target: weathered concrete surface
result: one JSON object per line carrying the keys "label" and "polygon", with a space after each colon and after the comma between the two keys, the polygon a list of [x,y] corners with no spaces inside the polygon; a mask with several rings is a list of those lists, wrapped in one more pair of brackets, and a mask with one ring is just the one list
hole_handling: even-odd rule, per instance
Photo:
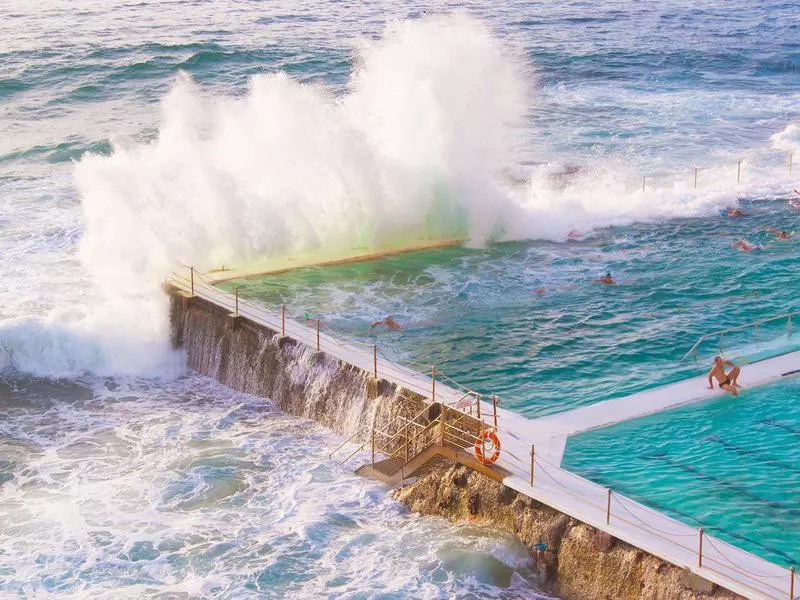
{"label": "weathered concrete surface", "polygon": [[367,431],[374,423],[390,430],[393,418],[399,414],[411,418],[426,405],[418,394],[382,379],[376,380],[372,375],[329,354],[318,351],[244,317],[232,318],[228,311],[200,297],[188,298],[175,290],[171,294],[171,332],[173,345],[186,351],[188,366],[193,370],[216,380],[232,389],[273,400],[287,413],[312,419],[343,435],[352,435],[360,430]]}
{"label": "weathered concrete surface", "polygon": [[463,520],[487,524],[517,535],[531,550],[541,585],[563,600],[666,600],[735,599],[741,597],[694,576],[687,578],[684,570],[646,553],[512,490],[502,484],[459,465],[448,463],[419,478],[416,482],[394,492],[395,498],[419,514],[443,516],[453,521]]}

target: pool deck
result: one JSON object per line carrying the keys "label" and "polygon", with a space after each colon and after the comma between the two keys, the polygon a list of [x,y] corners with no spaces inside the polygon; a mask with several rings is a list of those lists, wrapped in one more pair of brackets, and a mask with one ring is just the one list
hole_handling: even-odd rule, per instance
{"label": "pool deck", "polygon": [[[527,433],[539,452],[553,464],[560,465],[563,459],[566,443],[569,436],[657,413],[685,405],[722,396],[728,393],[715,386],[713,390],[708,389],[706,374],[663,386],[657,387],[620,398],[605,401],[529,421]],[[743,366],[739,381],[744,390],[773,382],[800,370],[800,350],[756,362]]]}

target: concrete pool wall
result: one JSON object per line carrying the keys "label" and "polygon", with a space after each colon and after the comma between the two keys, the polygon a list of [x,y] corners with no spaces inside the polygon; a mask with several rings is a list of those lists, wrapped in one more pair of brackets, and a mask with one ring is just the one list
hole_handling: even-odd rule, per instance
{"label": "concrete pool wall", "polygon": [[[272,399],[286,412],[315,419],[341,434],[363,441],[371,426],[390,422],[393,414],[413,411],[431,402],[429,378],[384,360],[378,366],[375,354],[314,331],[314,329],[251,304],[236,304],[233,296],[208,285],[176,275],[166,286],[171,302],[173,343],[186,351],[189,367],[236,390]],[[537,564],[591,560],[611,581],[624,567],[594,539],[601,533],[607,538],[637,549],[664,564],[655,571],[628,570],[630,577],[643,577],[631,589],[651,589],[646,597],[693,598],[709,592],[732,597],[714,584],[749,598],[788,598],[794,585],[794,573],[734,547],[577,476],[535,452],[534,422],[511,412],[497,409],[497,431],[503,440],[503,451],[497,464],[507,472],[499,492],[508,497],[520,497],[530,511],[549,511],[593,534],[582,535],[583,544],[559,544],[574,527],[564,526],[546,550],[536,551]],[[565,598],[603,597],[603,590],[576,589],[586,574],[550,568],[557,576],[551,587]],[[545,519],[532,519],[530,525],[515,532],[525,541],[543,534]],[[439,382],[435,391],[437,401],[457,401],[463,393]],[[491,405],[483,402],[483,415],[493,413]],[[681,576],[664,577],[665,570],[675,570]],[[412,508],[420,504],[409,496],[406,501]],[[673,587],[678,580],[683,581],[680,594]],[[484,520],[492,524],[491,515],[484,515]],[[478,479],[473,486],[485,485]],[[558,555],[551,554],[557,544]]]}

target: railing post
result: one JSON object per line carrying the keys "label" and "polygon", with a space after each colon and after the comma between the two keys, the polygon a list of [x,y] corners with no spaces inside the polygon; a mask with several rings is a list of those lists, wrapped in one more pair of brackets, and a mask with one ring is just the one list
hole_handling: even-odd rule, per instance
{"label": "railing post", "polygon": [[481,420],[481,395],[476,393],[477,418],[479,420]]}
{"label": "railing post", "polygon": [[435,402],[436,396],[436,368],[434,364],[432,367],[432,394],[431,398],[432,402]]}
{"label": "railing post", "polygon": [[494,393],[492,396],[493,411],[494,427],[496,430],[497,428],[497,403],[498,399],[496,395]]}
{"label": "railing post", "polygon": [[404,438],[405,452],[405,462],[407,463],[409,460],[409,430],[408,425],[406,425],[405,430]]}
{"label": "railing post", "polygon": [[285,304],[281,304],[281,335],[285,337]]}
{"label": "railing post", "polygon": [[696,166],[694,169],[694,189],[698,188],[697,187],[698,173],[698,169]]}
{"label": "railing post", "polygon": [[759,327],[757,322],[754,326],[754,335],[756,343],[757,344],[758,344],[759,336]]}
{"label": "railing post", "polygon": [[796,570],[793,565],[790,569],[790,600],[795,600],[795,596],[794,592],[795,588],[795,578]]}
{"label": "railing post", "polygon": [[737,183],[740,183],[741,179],[741,169],[742,161],[738,161],[737,176]]}
{"label": "railing post", "polygon": [[532,443],[531,448],[531,459],[530,482],[530,486],[533,487],[534,483],[534,476],[535,454],[535,447]]}
{"label": "railing post", "polygon": [[235,286],[235,314],[238,318],[239,314],[239,286]]}
{"label": "railing post", "polygon": [[441,404],[441,410],[439,418],[440,420],[440,446],[444,448],[445,442],[445,418],[446,408],[444,404]]}
{"label": "railing post", "polygon": [[642,190],[644,193],[645,189],[645,185],[646,177],[643,176],[642,179]]}
{"label": "railing post", "polygon": [[611,501],[613,490],[610,488],[608,488],[607,493],[607,500],[606,523],[610,525],[611,507]]}
{"label": "railing post", "polygon": [[703,544],[704,530],[701,526],[699,529],[699,540],[698,563],[698,567],[700,568],[702,567],[703,549]]}
{"label": "railing post", "polygon": [[722,334],[720,334],[719,345],[719,353],[721,357],[724,354],[723,349],[723,339],[724,335]]}
{"label": "railing post", "polygon": [[193,267],[190,267],[190,279],[191,291],[191,295],[194,296],[194,271]]}
{"label": "railing post", "polygon": [[377,345],[373,343],[373,370],[375,379],[377,380]]}
{"label": "railing post", "polygon": [[317,351],[320,351],[320,319],[316,319],[316,347]]}

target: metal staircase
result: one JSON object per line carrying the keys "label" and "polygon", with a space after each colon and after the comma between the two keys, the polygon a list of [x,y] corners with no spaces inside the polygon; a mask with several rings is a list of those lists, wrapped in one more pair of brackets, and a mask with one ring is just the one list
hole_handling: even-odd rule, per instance
{"label": "metal staircase", "polygon": [[[444,459],[460,463],[500,481],[510,473],[495,465],[484,464],[476,459],[473,447],[481,432],[494,428],[482,420],[459,410],[448,407],[439,402],[424,406],[417,414],[410,418],[398,415],[381,427],[372,426],[369,437],[341,463],[346,461],[370,444],[372,460],[356,470],[358,474],[371,477],[392,486],[401,486],[436,459]],[[362,429],[354,434],[330,455],[332,455],[350,441],[364,433]]]}

